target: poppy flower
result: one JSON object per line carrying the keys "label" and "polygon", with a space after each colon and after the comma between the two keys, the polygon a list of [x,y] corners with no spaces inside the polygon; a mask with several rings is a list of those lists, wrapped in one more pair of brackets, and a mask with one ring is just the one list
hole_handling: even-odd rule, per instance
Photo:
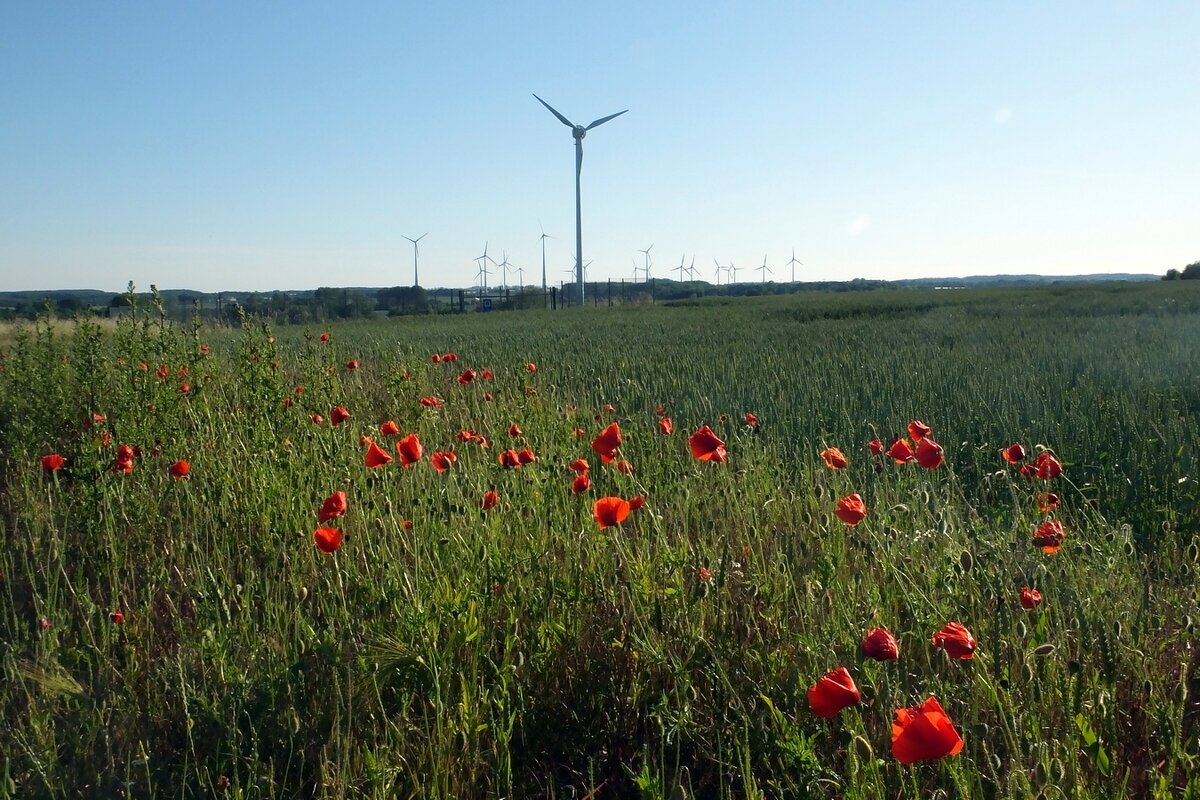
{"label": "poppy flower", "polygon": [[821,452],[820,456],[828,468],[832,470],[840,470],[844,468],[848,465],[848,461],[842,452],[837,447],[828,447]]}
{"label": "poppy flower", "polygon": [[629,499],[630,510],[635,511],[644,507],[647,499],[642,495],[636,495]]}
{"label": "poppy flower", "polygon": [[174,479],[183,479],[189,474],[190,470],[189,462],[185,459],[181,459],[173,463],[169,468],[169,472]]}
{"label": "poppy flower", "polygon": [[320,425],[324,423],[324,419],[322,415],[318,414],[311,414],[310,419],[313,424]]}
{"label": "poppy flower", "polygon": [[328,496],[324,501],[318,515],[319,522],[324,523],[335,517],[340,516],[345,514],[347,510],[347,498],[344,491],[338,491]]}
{"label": "poppy flower", "polygon": [[759,430],[759,421],[756,415],[750,412],[745,412],[744,419],[745,423],[756,432]]}
{"label": "poppy flower", "polygon": [[705,584],[711,583],[714,579],[714,575],[710,568],[704,565],[702,565],[697,568],[697,576],[700,581]]}
{"label": "poppy flower", "polygon": [[345,367],[349,370],[355,370],[359,367],[359,363],[357,359],[350,359],[345,362]]}
{"label": "poppy flower", "polygon": [[513,469],[519,468],[522,464],[519,453],[515,450],[510,448],[503,451],[499,454],[497,459],[499,464],[503,467]]}
{"label": "poppy flower", "polygon": [[1055,478],[1062,474],[1063,468],[1061,462],[1052,454],[1048,451],[1042,451],[1038,455],[1035,461],[1037,478],[1044,480]]}
{"label": "poppy flower", "polygon": [[1042,602],[1043,598],[1041,593],[1036,589],[1025,586],[1020,591],[1020,604],[1024,610],[1035,610]]}
{"label": "poppy flower", "polygon": [[370,441],[364,457],[364,461],[366,466],[373,469],[381,467],[392,461],[392,457],[374,441]]}
{"label": "poppy flower", "polygon": [[491,392],[488,392],[483,395],[483,400],[487,402],[491,402],[495,399]]}
{"label": "poppy flower", "polygon": [[530,448],[526,447],[517,452],[517,458],[521,465],[524,465],[535,462],[537,459],[535,454]]}
{"label": "poppy flower", "polygon": [[861,702],[861,695],[847,669],[842,665],[821,677],[808,691],[808,697],[810,708],[815,715],[825,718],[831,718],[843,709]]}
{"label": "poppy flower", "polygon": [[915,455],[916,460],[919,465],[926,469],[935,469],[943,464],[944,460],[942,446],[929,437],[923,437],[917,444]]}
{"label": "poppy flower", "polygon": [[531,386],[527,386],[524,390],[525,396],[536,396],[537,392],[536,388]]}
{"label": "poppy flower", "polygon": [[660,405],[656,406],[655,412],[660,416],[664,416],[666,414],[666,410],[665,406],[660,404]]}
{"label": "poppy flower", "polygon": [[533,373],[537,372],[537,367],[536,363],[531,362],[526,364],[526,368],[528,372]]}
{"label": "poppy flower", "polygon": [[460,385],[466,385],[474,381],[477,375],[476,370],[468,369],[459,375],[457,379]]}
{"label": "poppy flower", "polygon": [[62,469],[67,460],[60,454],[56,453],[51,453],[41,457],[41,467],[44,472],[50,473]]}
{"label": "poppy flower", "polygon": [[205,355],[209,354],[210,350],[210,346],[206,343],[202,343],[199,348],[200,355]]}
{"label": "poppy flower", "polygon": [[894,661],[899,659],[899,645],[895,636],[886,628],[878,627],[867,632],[862,642],[861,648],[864,656],[879,661]]}
{"label": "poppy flower", "polygon": [[619,525],[627,518],[631,510],[629,502],[619,497],[608,496],[597,500],[594,504],[593,510],[595,519],[601,529]]}
{"label": "poppy flower", "polygon": [[587,434],[587,430],[583,428],[577,427],[573,429],[573,435],[577,438],[584,438]]}
{"label": "poppy flower", "polygon": [[969,660],[973,658],[976,645],[975,639],[965,627],[960,622],[950,622],[932,636],[931,641],[934,646],[944,649],[951,658],[962,660]]}
{"label": "poppy flower", "polygon": [[522,436],[522,429],[515,423],[511,423],[508,429],[508,435],[514,438]]}
{"label": "poppy flower", "polygon": [[421,459],[423,450],[419,437],[417,433],[411,433],[396,442],[396,450],[403,465],[407,467]]}
{"label": "poppy flower", "polygon": [[165,364],[160,364],[156,370],[155,376],[161,380],[165,380],[170,374],[169,367]]}
{"label": "poppy flower", "polygon": [[622,436],[618,422],[612,422],[591,442],[592,449],[599,454],[603,463],[607,464],[614,460],[616,453],[622,442]]}
{"label": "poppy flower", "polygon": [[322,552],[331,554],[338,550],[341,546],[343,541],[343,534],[339,529],[331,527],[319,527],[314,532],[314,540],[316,545]]}
{"label": "poppy flower", "polygon": [[431,357],[431,363],[437,364],[441,362],[442,356],[438,353],[433,353]]}
{"label": "poppy flower", "polygon": [[400,429],[397,423],[393,420],[389,420],[380,425],[380,432],[382,435],[389,436],[399,435]]}
{"label": "poppy flower", "polygon": [[1033,544],[1042,547],[1044,553],[1051,554],[1059,551],[1065,538],[1065,528],[1062,522],[1057,520],[1048,520],[1037,527],[1033,536]]}
{"label": "poppy flower", "polygon": [[896,438],[886,452],[885,454],[898,464],[905,464],[913,460],[915,456],[913,449],[909,442],[905,439],[901,438]]}
{"label": "poppy flower", "polygon": [[431,465],[438,473],[445,473],[457,461],[456,454],[452,451],[435,451],[431,457]]}
{"label": "poppy flower", "polygon": [[630,475],[634,473],[634,466],[627,460],[622,459],[615,462],[613,466],[617,469],[617,471],[623,474]]}
{"label": "poppy flower", "polygon": [[590,470],[590,464],[586,459],[578,458],[573,461],[568,465],[569,469],[576,473],[585,474]]}
{"label": "poppy flower", "polygon": [[441,399],[435,396],[428,396],[420,398],[420,404],[425,407],[432,408],[440,407],[443,403]]}
{"label": "poppy flower", "polygon": [[335,427],[350,419],[351,416],[349,411],[344,406],[335,406],[330,413],[330,424]]}
{"label": "poppy flower", "polygon": [[855,493],[840,499],[836,504],[835,513],[843,522],[852,527],[856,526],[860,522],[867,516],[867,509],[861,495]]}
{"label": "poppy flower", "polygon": [[586,473],[583,473],[576,476],[572,482],[571,490],[573,494],[580,494],[588,491],[591,485],[591,481]]}
{"label": "poppy flower", "polygon": [[1034,464],[1026,463],[1019,468],[1019,473],[1022,477],[1031,478],[1037,476],[1037,469]]}
{"label": "poppy flower", "polygon": [[885,451],[884,445],[880,439],[876,438],[870,440],[867,445],[869,453],[874,456],[882,455]]}
{"label": "poppy flower", "polygon": [[922,761],[932,761],[961,752],[964,743],[935,697],[930,696],[921,706],[897,709],[892,726],[892,752],[894,757],[903,764],[909,765]]}
{"label": "poppy flower", "polygon": [[728,456],[724,446],[725,442],[716,435],[706,423],[689,438],[689,446],[694,457],[702,461],[720,463],[727,461]]}
{"label": "poppy flower", "polygon": [[484,493],[481,505],[482,511],[486,512],[497,505],[499,501],[499,494],[493,489]]}
{"label": "poppy flower", "polygon": [[673,421],[668,417],[662,417],[657,420],[657,425],[660,432],[663,436],[669,436],[673,431]]}
{"label": "poppy flower", "polygon": [[1019,443],[1013,443],[1000,451],[1002,458],[1008,463],[1012,465],[1016,465],[1023,461],[1026,456],[1026,451],[1023,445]]}
{"label": "poppy flower", "polygon": [[122,611],[118,609],[110,613],[110,619],[113,624],[119,625],[123,624],[125,620],[125,616]]}
{"label": "poppy flower", "polygon": [[185,394],[189,393],[191,389],[190,384],[186,383],[182,383],[178,388],[181,393]]}
{"label": "poppy flower", "polygon": [[1046,492],[1038,495],[1038,502],[1039,510],[1043,513],[1049,513],[1055,511],[1059,506],[1061,502],[1061,498],[1056,493]]}
{"label": "poppy flower", "polygon": [[327,332],[322,332],[319,337],[319,341],[323,343],[330,341],[330,334]]}
{"label": "poppy flower", "polygon": [[912,420],[907,427],[909,435],[915,443],[932,434],[932,429],[919,420]]}
{"label": "poppy flower", "polygon": [[458,357],[456,353],[450,352],[442,355],[442,360],[445,362],[450,362],[452,363],[457,361]]}
{"label": "poppy flower", "polygon": [[128,444],[121,444],[117,450],[117,460],[126,461],[132,461],[135,456],[139,454],[133,446]]}

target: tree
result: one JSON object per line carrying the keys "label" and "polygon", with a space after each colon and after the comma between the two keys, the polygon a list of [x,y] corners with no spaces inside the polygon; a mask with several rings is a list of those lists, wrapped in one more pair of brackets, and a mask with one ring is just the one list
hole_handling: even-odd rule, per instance
{"label": "tree", "polygon": [[1185,280],[1194,279],[1200,279],[1200,261],[1197,261],[1190,264],[1184,268],[1181,274],[1181,278]]}

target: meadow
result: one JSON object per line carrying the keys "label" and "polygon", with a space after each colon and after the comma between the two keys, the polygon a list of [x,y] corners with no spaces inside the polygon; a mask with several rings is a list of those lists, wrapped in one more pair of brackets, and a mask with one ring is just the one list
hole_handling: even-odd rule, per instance
{"label": "meadow", "polygon": [[[275,330],[251,318],[235,329],[173,324],[151,304],[113,325],[40,323],[6,331],[0,345],[0,797],[681,798],[839,797],[1200,798],[1200,657],[1196,632],[1200,535],[1200,285],[1178,282],[995,289],[820,293],[620,307],[426,317]],[[897,658],[879,660],[867,632],[893,633]]]}

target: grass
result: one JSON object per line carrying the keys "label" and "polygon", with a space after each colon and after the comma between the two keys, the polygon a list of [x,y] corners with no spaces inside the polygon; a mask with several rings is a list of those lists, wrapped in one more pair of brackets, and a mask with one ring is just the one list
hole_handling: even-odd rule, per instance
{"label": "grass", "polygon": [[[0,796],[255,797],[870,797],[885,796],[1058,797],[1195,796],[1200,659],[1195,651],[1200,379],[1193,366],[1200,339],[1200,291],[1179,283],[939,292],[887,291],[643,307],[352,323],[329,330],[269,329],[251,320],[238,332],[173,326],[149,308],[109,329],[41,325],[12,332],[0,371],[0,459],[5,550],[0,555],[0,645],[4,666]],[[892,712],[936,694],[965,742],[960,755],[907,767],[890,756]],[[935,471],[867,455],[866,441],[901,434],[914,417],[931,425],[947,461]],[[367,470],[360,440],[391,418],[426,444],[422,463]],[[827,721],[808,711],[806,689],[839,664],[849,668],[863,701]],[[1065,475],[1048,483],[1022,478],[998,456],[1014,440],[1061,457]],[[342,549],[326,556],[313,545],[318,507],[336,489],[349,496]],[[1067,542],[1052,556],[1031,545],[1042,491],[1060,493]],[[948,620],[963,621],[979,642],[974,660],[951,661],[928,640]],[[606,495],[648,498],[621,527],[599,529],[591,502]],[[588,442],[615,419],[632,475],[599,463]],[[901,661],[876,664],[858,652],[865,630],[879,625],[898,634]],[[685,441],[703,423],[727,441],[728,464],[694,460]],[[832,514],[839,496],[862,494],[869,516],[852,529]],[[509,444],[534,450],[538,462],[506,471],[495,458]],[[590,457],[592,490],[574,497],[568,462]],[[116,446],[140,445],[132,475],[112,472]],[[454,448],[459,460],[446,476],[429,469],[429,452]],[[817,454],[831,444],[848,454],[849,468],[830,472]],[[1022,585],[1040,589],[1046,602],[1031,613],[1016,602]],[[44,475],[38,459],[51,451],[67,456],[67,468]],[[345,425],[313,424],[338,404],[352,411]],[[467,427],[487,436],[489,449],[455,439]],[[658,404],[676,423],[670,438],[657,433]],[[166,468],[184,457],[190,476],[175,481]],[[460,386],[465,368],[496,373]],[[497,508],[479,510],[489,488],[500,494]],[[458,361],[431,363],[433,353],[456,352]]]}

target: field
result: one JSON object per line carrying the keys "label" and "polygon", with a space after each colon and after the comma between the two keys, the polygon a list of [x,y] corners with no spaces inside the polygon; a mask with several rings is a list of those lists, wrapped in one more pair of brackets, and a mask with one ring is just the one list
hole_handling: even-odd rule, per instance
{"label": "field", "polygon": [[[111,328],[47,323],[6,332],[0,365],[0,797],[593,797],[689,798],[760,797],[1200,797],[1200,662],[1196,631],[1200,530],[1200,281],[949,291],[870,291],[546,312],[451,316],[272,330],[250,319],[238,330],[172,324],[148,307]],[[893,722],[933,695],[944,711],[939,736],[907,727],[894,747]],[[896,635],[899,659],[878,661],[863,655],[864,635],[878,627]],[[595,505],[602,497],[645,500],[618,524],[600,526]],[[854,681],[828,718],[815,713],[838,666]],[[918,449],[923,464],[869,452],[900,437]],[[948,622],[964,624],[977,644],[932,644]],[[724,459],[703,448],[688,441],[705,424],[724,442]],[[608,464],[603,430],[615,421],[622,437]],[[854,493],[864,501],[865,517],[834,513]],[[921,420],[939,447],[914,441],[910,421]],[[849,463],[834,470],[821,453],[833,446]],[[371,442],[394,460],[368,467]],[[1026,452],[1011,465],[1000,452],[1017,442]],[[1022,588],[1040,591],[1040,605],[1023,607]],[[506,449],[536,457],[504,467]],[[1047,533],[1046,523],[1062,523],[1061,550]],[[457,457],[439,473],[435,451]]]}

